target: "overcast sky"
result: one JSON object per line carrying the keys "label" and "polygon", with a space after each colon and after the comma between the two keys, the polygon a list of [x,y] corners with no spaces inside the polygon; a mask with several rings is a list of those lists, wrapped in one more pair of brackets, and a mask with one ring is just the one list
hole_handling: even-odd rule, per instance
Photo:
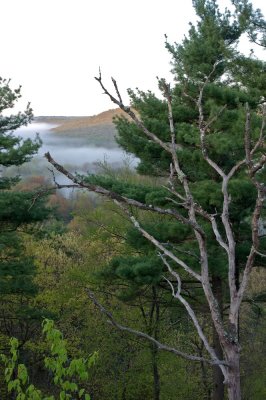
{"label": "overcast sky", "polygon": [[[35,115],[92,115],[113,107],[94,79],[100,65],[103,78],[110,87],[110,76],[116,77],[122,93],[126,95],[126,89],[138,87],[144,90],[150,89],[156,91],[156,76],[170,78],[170,57],[164,47],[164,34],[167,34],[169,42],[180,42],[189,29],[189,21],[196,22],[191,0],[136,0],[132,2],[119,0],[0,0],[1,8],[0,34],[1,38],[1,65],[0,76],[12,79],[12,86],[22,85],[23,100],[20,104],[20,109],[30,100]],[[253,4],[266,14],[266,0],[253,0]],[[222,0],[223,5],[229,4],[229,0]]]}

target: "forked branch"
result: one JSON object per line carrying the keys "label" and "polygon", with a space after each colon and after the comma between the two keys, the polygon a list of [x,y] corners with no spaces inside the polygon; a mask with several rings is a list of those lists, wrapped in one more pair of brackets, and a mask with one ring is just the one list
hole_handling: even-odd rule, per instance
{"label": "forked branch", "polygon": [[109,97],[111,101],[115,104],[122,110],[130,116],[131,118],[136,124],[146,135],[149,138],[160,146],[166,151],[171,154],[171,151],[168,145],[164,142],[156,135],[152,132],[147,129],[146,127],[129,106],[125,106],[122,100],[118,87],[116,80],[113,77],[112,80],[118,98],[114,97],[107,89],[102,82],[101,71],[99,71],[99,77],[95,77],[96,81],[99,83],[105,94]]}
{"label": "forked branch", "polygon": [[188,302],[181,294],[181,279],[178,273],[172,269],[170,265],[167,261],[163,255],[160,256],[164,264],[167,268],[169,272],[177,281],[177,290],[175,291],[172,283],[167,280],[170,285],[172,292],[173,297],[182,303],[191,319],[195,327],[197,332],[205,347],[205,348],[210,355],[214,362],[219,365],[223,373],[224,377],[226,377],[227,372],[224,366],[224,364],[220,364],[220,361],[217,356],[214,350],[210,345],[202,329],[194,311]]}

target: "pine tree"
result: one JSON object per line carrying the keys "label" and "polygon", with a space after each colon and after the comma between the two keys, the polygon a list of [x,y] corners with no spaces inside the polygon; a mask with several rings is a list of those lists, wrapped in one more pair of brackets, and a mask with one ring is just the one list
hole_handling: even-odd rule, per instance
{"label": "pine tree", "polygon": [[[259,60],[246,58],[236,53],[232,46],[238,40],[244,29],[242,25],[230,22],[231,13],[227,12],[221,15],[215,2],[195,2],[194,5],[197,13],[201,20],[196,27],[192,26],[188,36],[182,44],[173,46],[166,42],[166,46],[173,57],[173,71],[177,83],[171,94],[176,136],[176,141],[181,148],[179,159],[183,170],[190,180],[194,196],[206,210],[214,215],[221,206],[222,198],[219,189],[219,179],[204,161],[201,156],[197,123],[198,119],[197,105],[195,103],[195,94],[202,78],[211,74],[214,63],[228,59],[219,64],[204,91],[204,112],[210,119],[218,113],[226,102],[227,108],[219,117],[219,124],[214,123],[209,129],[210,146],[209,153],[211,157],[215,157],[218,165],[229,171],[234,164],[236,154],[243,157],[242,133],[241,126],[245,117],[245,111],[239,107],[247,102],[255,108],[265,92],[265,64]],[[127,119],[119,117],[116,121],[118,132],[118,141],[123,148],[135,154],[141,160],[138,169],[140,173],[151,173],[164,176],[168,175],[170,157],[161,147],[149,141],[141,129]],[[237,235],[238,246],[236,255],[237,263],[236,273],[238,282],[241,269],[245,262],[250,243],[247,217],[250,212],[256,193],[255,189],[243,173],[236,185],[231,180],[231,191],[238,186],[238,194],[234,193],[234,215],[232,219]],[[129,91],[132,104],[139,114],[146,127],[164,141],[169,134],[168,119],[168,110],[166,102],[159,100],[151,93]],[[226,276],[226,264],[224,256],[215,242],[211,240],[213,234],[210,230],[209,263],[213,290],[221,307],[226,300],[223,281]],[[219,368],[214,367],[214,386],[213,399],[223,399],[223,377]],[[176,237],[179,251],[187,251],[195,246],[191,240],[189,231],[185,242],[182,234],[177,232]],[[214,329],[213,346],[222,357],[222,351]],[[234,84],[235,80],[250,88],[245,93],[239,85]],[[228,73],[228,78],[224,80],[224,75]],[[162,80],[161,84],[163,89],[164,84]],[[222,80],[217,84],[221,76]]]}
{"label": "pine tree", "polygon": [[[255,263],[259,264],[265,245],[259,236],[259,226],[263,213],[263,203],[265,196],[265,166],[264,142],[265,109],[264,105],[265,83],[265,63],[254,58],[241,55],[236,49],[238,40],[250,25],[239,23],[239,15],[234,16],[227,10],[221,15],[215,0],[193,0],[198,19],[197,25],[191,27],[188,35],[181,44],[165,44],[171,54],[176,84],[172,90],[163,79],[158,81],[165,100],[158,99],[152,92],[129,91],[133,108],[124,105],[116,81],[113,80],[116,95],[112,95],[106,88],[100,75],[97,80],[106,95],[132,118],[133,124],[124,118],[117,118],[118,138],[120,145],[140,158],[139,172],[161,176],[164,188],[138,187],[104,177],[75,177],[53,160],[49,153],[45,156],[51,163],[79,186],[113,199],[131,220],[136,230],[136,235],[142,236],[151,242],[159,253],[166,272],[169,272],[168,282],[174,297],[181,302],[189,314],[214,366],[219,366],[226,384],[229,400],[241,400],[239,358],[240,351],[239,334],[239,314],[250,272]],[[181,293],[182,283],[188,276],[202,284],[201,293],[205,298],[222,352],[214,351],[201,328],[193,307]],[[155,224],[148,226],[143,215],[152,212],[165,216],[165,224],[159,222],[159,229],[155,230]],[[91,294],[94,302],[116,327],[147,338],[144,334],[119,325]],[[175,226],[176,235],[168,237],[169,219]],[[174,352],[160,343],[159,348]],[[176,280],[176,286],[170,281],[170,277]],[[224,304],[228,312],[223,315]],[[183,355],[191,360],[197,358]],[[136,213],[140,208],[144,214]]]}
{"label": "pine tree", "polygon": [[266,47],[266,23],[262,13],[260,9],[254,9],[252,3],[247,0],[230,0],[235,7],[235,12],[242,30],[246,31],[251,42],[258,44],[259,46]]}
{"label": "pine tree", "polygon": [[33,118],[32,110],[29,104],[24,112],[8,115],[9,109],[12,109],[21,96],[21,88],[11,89],[10,81],[0,78],[0,164],[2,168],[0,178],[0,309],[0,332],[6,336],[16,335],[23,342],[27,341],[30,334],[28,322],[37,317],[37,310],[29,306],[29,299],[36,295],[37,287],[33,280],[36,270],[33,259],[26,256],[23,241],[23,233],[36,222],[42,221],[48,216],[49,210],[45,207],[45,198],[38,198],[31,192],[16,190],[16,184],[21,180],[19,176],[5,177],[6,168],[13,166],[19,166],[30,160],[40,147],[41,141],[37,136],[35,140],[28,139],[24,140],[14,134],[15,130],[30,123]]}

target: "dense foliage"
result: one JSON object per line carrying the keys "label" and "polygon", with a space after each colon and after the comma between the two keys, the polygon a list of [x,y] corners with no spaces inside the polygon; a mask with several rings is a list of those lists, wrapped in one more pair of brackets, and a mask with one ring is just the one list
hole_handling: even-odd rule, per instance
{"label": "dense foliage", "polygon": [[12,166],[19,166],[31,159],[42,143],[38,137],[34,140],[25,140],[13,134],[14,130],[31,122],[33,117],[32,111],[29,105],[23,113],[7,116],[2,113],[13,107],[20,97],[20,88],[11,89],[10,82],[0,78],[0,165],[2,169],[0,175],[0,311],[0,347],[4,348],[10,336],[16,336],[20,341],[20,347],[32,336],[36,322],[45,314],[44,310],[36,308],[32,302],[38,291],[38,287],[34,281],[36,270],[33,258],[25,252],[24,236],[33,231],[37,224],[45,220],[51,211],[46,207],[45,198],[37,198],[34,192],[17,190],[16,185],[20,181],[20,176],[7,177],[3,174],[6,168]]}

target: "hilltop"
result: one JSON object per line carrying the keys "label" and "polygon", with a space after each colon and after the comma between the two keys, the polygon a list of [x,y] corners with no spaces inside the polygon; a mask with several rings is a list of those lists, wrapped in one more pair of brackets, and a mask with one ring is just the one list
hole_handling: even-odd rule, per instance
{"label": "hilltop", "polygon": [[99,126],[113,125],[113,118],[117,115],[122,115],[127,116],[121,109],[117,108],[118,109],[112,109],[108,110],[96,115],[90,116],[45,116],[40,116],[35,118],[37,121],[42,122],[57,124],[57,126],[52,130],[55,132],[63,132],[65,133],[69,131],[83,131],[87,128]]}
{"label": "hilltop", "polygon": [[110,109],[97,115],[76,117],[70,116],[40,116],[35,118],[35,121],[48,123],[56,125],[52,130],[55,133],[61,136],[65,136],[74,138],[81,137],[87,140],[97,146],[103,145],[109,147],[109,148],[118,146],[115,140],[116,129],[113,120],[114,116],[119,115],[127,116],[121,109]]}

